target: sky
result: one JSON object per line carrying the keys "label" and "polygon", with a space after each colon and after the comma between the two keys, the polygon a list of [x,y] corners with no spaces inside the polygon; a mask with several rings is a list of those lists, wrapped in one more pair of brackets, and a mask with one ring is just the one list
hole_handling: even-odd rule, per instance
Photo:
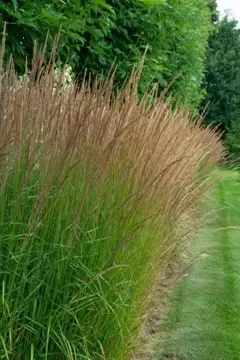
{"label": "sky", "polygon": [[224,13],[224,10],[230,9],[232,11],[234,18],[240,22],[240,0],[217,0],[219,12]]}

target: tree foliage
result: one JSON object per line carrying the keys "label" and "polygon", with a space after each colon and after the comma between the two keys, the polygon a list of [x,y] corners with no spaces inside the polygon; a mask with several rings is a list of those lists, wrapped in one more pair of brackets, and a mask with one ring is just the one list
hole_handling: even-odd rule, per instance
{"label": "tree foliage", "polygon": [[228,149],[231,158],[235,160],[240,158],[240,30],[238,26],[238,22],[233,19],[226,14],[224,18],[220,20],[216,11],[216,0],[211,1],[210,9],[213,14],[212,21],[214,26],[213,31],[209,39],[206,61],[206,73],[204,87],[207,95],[205,99],[202,103],[203,108],[208,106],[208,109],[205,121],[207,124],[211,124],[218,127],[223,132],[223,138]]}
{"label": "tree foliage", "polygon": [[92,37],[80,48],[79,57],[84,60],[77,63],[78,73],[83,73],[87,66],[95,76],[103,70],[107,71],[115,59],[117,59],[117,80],[121,83],[129,74],[133,65],[138,65],[147,46],[147,50],[141,85],[145,87],[155,82],[160,86],[160,90],[169,84],[173,79],[177,78],[171,89],[174,93],[179,95],[185,103],[193,108],[197,107],[202,95],[200,88],[203,75],[205,55],[205,48],[209,31],[209,14],[206,0],[187,0],[183,2],[176,0],[169,0],[154,6],[150,6],[137,0],[129,0],[122,2],[111,0],[107,2],[114,9],[114,13],[109,14],[109,30],[101,39]]}
{"label": "tree foliage", "polygon": [[239,121],[240,118],[238,118],[237,121],[233,122],[229,131],[227,135],[226,142],[227,147],[230,155],[230,159],[234,161],[236,165],[240,165],[240,119]]}
{"label": "tree foliage", "polygon": [[129,75],[133,66],[138,66],[147,47],[147,51],[140,85],[142,89],[154,83],[158,83],[160,91],[169,84],[172,80],[176,79],[171,88],[174,94],[180,96],[181,100],[193,109],[197,107],[203,95],[201,84],[203,78],[205,54],[205,49],[210,27],[209,16],[209,0],[127,0],[123,1],[115,0],[63,0],[59,1],[51,0],[0,0],[0,9],[1,13],[0,24],[2,28],[5,21],[7,22],[7,54],[13,54],[19,73],[23,70],[26,56],[30,60],[34,41],[43,42],[47,32],[49,32],[49,46],[61,25],[61,37],[59,45],[60,58],[65,61],[66,58],[81,79],[87,67],[93,77],[107,73],[114,60],[117,66],[116,77],[116,82],[121,85]]}
{"label": "tree foliage", "polygon": [[216,24],[215,29],[209,39],[209,45],[207,53],[207,62],[205,82],[205,87],[207,94],[204,104],[204,106],[209,102],[209,107],[206,119],[206,123],[217,125],[224,133],[225,138],[232,127],[234,122],[239,121],[240,115],[240,31],[237,26],[237,21],[230,19],[226,16]]}
{"label": "tree foliage", "polygon": [[214,24],[219,20],[219,15],[218,8],[216,0],[209,0],[209,6],[208,4],[209,8],[211,17],[211,21],[213,25]]}
{"label": "tree foliage", "polygon": [[94,19],[93,14],[99,14],[105,7],[109,8],[104,0],[65,0],[57,1],[53,0],[49,1],[45,0],[0,0],[0,25],[2,29],[5,21],[7,24],[7,38],[6,55],[13,54],[15,63],[18,71],[23,71],[26,58],[31,59],[34,41],[39,44],[43,43],[48,33],[48,44],[50,49],[52,45],[53,39],[59,31],[61,26],[61,40],[59,44],[59,50],[62,56],[73,55],[79,47],[83,45],[89,33],[96,35],[99,31],[99,26],[98,21]]}

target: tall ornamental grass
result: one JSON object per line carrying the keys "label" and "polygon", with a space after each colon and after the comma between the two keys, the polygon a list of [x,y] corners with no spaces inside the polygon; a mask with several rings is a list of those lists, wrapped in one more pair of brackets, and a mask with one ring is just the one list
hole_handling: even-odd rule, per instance
{"label": "tall ornamental grass", "polygon": [[116,94],[113,87],[113,75],[105,82],[97,81],[91,85],[85,80],[80,86],[74,83],[65,88],[64,70],[56,76],[53,60],[43,69],[41,57],[34,52],[31,71],[19,81],[17,77],[11,60],[5,73],[1,72],[0,97],[0,338],[0,358],[9,360],[48,359],[97,359],[117,360],[128,358],[134,346],[149,291],[158,272],[173,260],[182,238],[176,236],[178,226],[185,214],[190,213],[208,184],[207,173],[222,157],[222,148],[217,135],[193,121],[184,109],[171,110],[169,103],[156,96],[156,91],[147,94],[139,101],[137,92],[139,71],[134,71],[124,89]]}

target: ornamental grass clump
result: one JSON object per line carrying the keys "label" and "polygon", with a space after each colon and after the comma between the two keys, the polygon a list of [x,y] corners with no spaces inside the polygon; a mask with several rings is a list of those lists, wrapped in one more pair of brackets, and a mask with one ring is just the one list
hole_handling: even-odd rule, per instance
{"label": "ornamental grass clump", "polygon": [[208,184],[206,173],[221,160],[223,152],[218,135],[193,121],[185,110],[178,109],[172,110],[163,97],[157,98],[155,89],[139,100],[137,91],[140,71],[134,70],[129,81],[117,94],[114,89],[114,73],[105,81],[64,84],[64,70],[56,75],[53,55],[47,66],[43,66],[43,54],[38,55],[35,50],[30,72],[19,81],[11,59],[5,72],[1,71],[0,142],[0,353],[1,359],[127,359],[134,345],[139,330],[140,318],[145,308],[148,292],[154,282],[156,274],[176,256],[176,248],[182,237],[176,239],[176,229],[183,216],[192,211]]}

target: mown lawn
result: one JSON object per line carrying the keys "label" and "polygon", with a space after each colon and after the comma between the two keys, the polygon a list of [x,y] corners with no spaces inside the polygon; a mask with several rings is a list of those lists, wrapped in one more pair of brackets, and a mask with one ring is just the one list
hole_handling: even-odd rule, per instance
{"label": "mown lawn", "polygon": [[158,360],[172,359],[170,360],[240,360],[240,354],[240,190],[239,173],[232,171],[223,171],[224,177],[214,188],[209,195],[205,208],[206,218],[211,218],[207,213],[211,208],[216,207],[215,219],[211,223],[207,223],[199,232],[193,246],[195,255],[200,254],[201,261],[197,261],[188,273],[176,288],[170,300],[170,309],[167,322],[163,325],[161,330],[166,332],[166,337],[164,336],[157,347],[153,359]]}

